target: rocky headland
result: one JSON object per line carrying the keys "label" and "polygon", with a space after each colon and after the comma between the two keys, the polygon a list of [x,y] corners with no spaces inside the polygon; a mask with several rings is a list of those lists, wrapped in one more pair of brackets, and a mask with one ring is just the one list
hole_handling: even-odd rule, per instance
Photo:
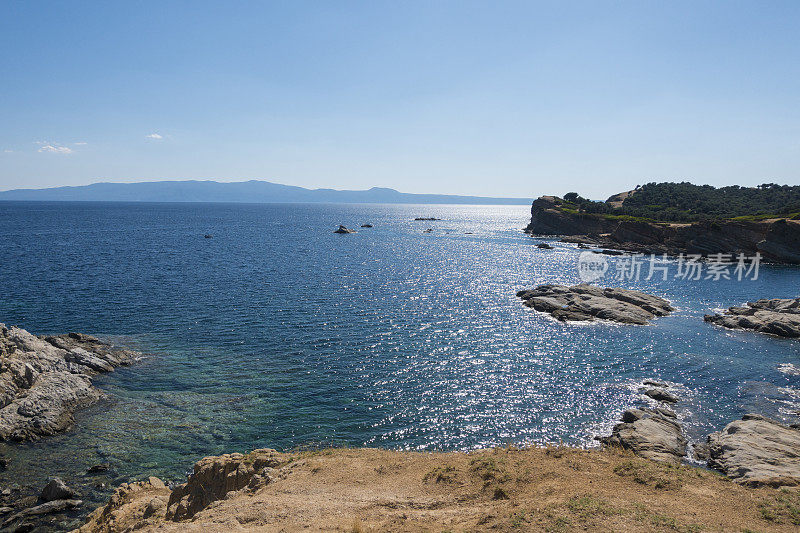
{"label": "rocky headland", "polygon": [[784,337],[793,338],[800,338],[800,298],[792,299],[763,299],[753,302],[748,302],[746,306],[735,306],[731,307],[721,314],[705,315],[704,320],[726,328],[748,330]]}
{"label": "rocky headland", "polygon": [[628,324],[645,325],[655,317],[669,314],[673,309],[667,300],[638,291],[618,288],[603,288],[585,284],[581,284],[570,287],[562,285],[546,284],[531,290],[522,290],[517,292],[517,296],[522,299],[525,305],[538,311],[547,313],[561,321],[591,321],[599,319]]}
{"label": "rocky headland", "polygon": [[706,256],[719,253],[728,254],[744,254],[750,258],[758,252],[765,260],[783,263],[800,264],[800,220],[781,218],[758,220],[739,219],[698,221],[689,223],[678,223],[653,221],[642,218],[581,212],[567,207],[565,200],[552,196],[542,196],[533,202],[531,210],[531,221],[524,231],[534,235],[554,235],[566,237],[564,241],[588,244],[602,248],[614,248],[633,252],[675,255],[682,253]]}
{"label": "rocky headland", "polygon": [[78,333],[53,336],[36,336],[21,328],[0,324],[0,424],[0,441],[28,441],[55,434],[68,429],[74,422],[73,413],[92,404],[100,398],[101,394],[92,384],[91,377],[98,374],[108,372],[119,366],[131,364],[140,354],[133,351],[116,348],[94,337]]}

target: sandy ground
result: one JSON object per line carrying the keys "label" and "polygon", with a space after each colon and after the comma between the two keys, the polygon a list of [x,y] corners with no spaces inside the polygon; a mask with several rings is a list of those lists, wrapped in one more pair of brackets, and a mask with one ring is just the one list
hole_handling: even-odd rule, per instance
{"label": "sandy ground", "polygon": [[337,449],[286,454],[287,475],[254,490],[240,490],[214,502],[187,522],[167,522],[160,513],[142,521],[142,509],[154,496],[167,497],[170,490],[145,484],[106,512],[114,521],[99,518],[99,510],[82,532],[116,531],[203,532],[249,531],[339,531],[356,533],[374,531],[510,531],[659,531],[674,532],[717,531],[800,531],[800,492],[785,489],[745,488],[713,472],[695,467],[657,464],[617,450],[581,450],[569,448],[511,449],[456,453],[423,453],[365,449]]}

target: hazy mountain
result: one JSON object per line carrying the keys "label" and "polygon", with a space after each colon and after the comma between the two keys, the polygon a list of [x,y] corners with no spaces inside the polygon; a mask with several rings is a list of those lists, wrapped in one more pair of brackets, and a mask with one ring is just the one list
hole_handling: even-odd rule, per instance
{"label": "hazy mountain", "polygon": [[98,183],[89,185],[38,189],[19,189],[0,192],[0,200],[31,201],[104,201],[137,202],[232,202],[255,203],[311,202],[320,203],[393,203],[448,204],[530,204],[533,198],[501,198],[432,194],[420,194],[402,193],[393,189],[374,187],[368,190],[310,189],[255,180],[243,182],[220,182],[191,180],[130,183]]}

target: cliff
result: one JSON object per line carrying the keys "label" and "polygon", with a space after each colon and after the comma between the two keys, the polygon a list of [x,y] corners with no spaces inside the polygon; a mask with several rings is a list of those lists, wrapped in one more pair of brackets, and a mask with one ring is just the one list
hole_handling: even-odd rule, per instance
{"label": "cliff", "polygon": [[705,221],[682,224],[657,222],[631,217],[600,214],[582,213],[568,207],[566,203],[554,196],[543,196],[533,202],[531,212],[531,223],[525,228],[528,233],[540,235],[558,235],[570,237],[574,240],[593,243],[599,246],[610,247],[638,252],[676,255],[680,253],[709,255],[718,253],[731,254],[745,253],[748,257],[760,253],[765,260],[782,263],[800,264],[800,221],[782,219]]}

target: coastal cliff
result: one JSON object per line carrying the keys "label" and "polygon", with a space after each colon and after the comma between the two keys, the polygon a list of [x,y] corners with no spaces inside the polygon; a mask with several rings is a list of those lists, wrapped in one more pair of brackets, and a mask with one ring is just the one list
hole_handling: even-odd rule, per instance
{"label": "coastal cliff", "polygon": [[524,231],[537,235],[559,235],[573,241],[636,252],[676,255],[680,253],[708,255],[720,253],[753,256],[758,253],[767,261],[800,265],[800,221],[777,218],[758,220],[733,219],[715,220],[705,220],[687,223],[661,222],[632,216],[582,212],[572,208],[570,203],[553,196],[542,196],[533,202],[531,210],[531,221]]}

